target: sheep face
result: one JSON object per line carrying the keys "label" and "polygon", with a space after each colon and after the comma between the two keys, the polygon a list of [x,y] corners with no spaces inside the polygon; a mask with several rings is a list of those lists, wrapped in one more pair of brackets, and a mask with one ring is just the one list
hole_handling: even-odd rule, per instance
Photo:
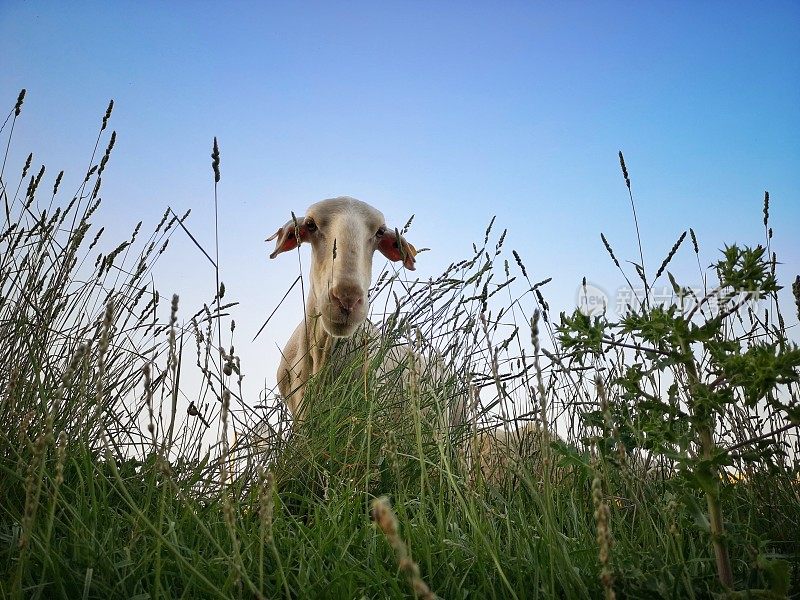
{"label": "sheep face", "polygon": [[349,337],[366,319],[368,307],[367,295],[371,281],[373,255],[385,231],[384,218],[381,212],[366,204],[355,200],[347,201],[338,200],[325,201],[312,205],[306,213],[304,224],[312,249],[311,277],[316,286],[317,305],[324,329],[331,335],[338,337]]}
{"label": "sheep face", "polygon": [[312,246],[310,304],[316,311],[326,332],[333,337],[350,337],[366,319],[368,312],[368,292],[371,282],[373,254],[377,250],[391,260],[402,260],[407,269],[414,270],[416,249],[394,230],[387,227],[382,213],[367,203],[348,197],[341,197],[321,201],[309,207],[304,216],[288,222],[269,239],[277,239],[277,246],[270,258],[274,258],[280,253],[297,247],[298,243],[307,242]]}

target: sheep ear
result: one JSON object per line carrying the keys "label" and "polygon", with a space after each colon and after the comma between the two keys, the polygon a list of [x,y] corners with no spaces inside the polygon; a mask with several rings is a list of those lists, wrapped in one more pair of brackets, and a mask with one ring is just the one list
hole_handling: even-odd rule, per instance
{"label": "sheep ear", "polygon": [[416,248],[401,236],[397,230],[387,230],[379,241],[378,248],[383,255],[390,260],[395,261],[402,261],[406,269],[414,271],[417,251]]}
{"label": "sheep ear", "polygon": [[308,237],[308,233],[304,223],[301,221],[292,219],[276,231],[276,233],[269,237],[266,241],[277,240],[275,250],[269,255],[272,260],[280,253],[294,249],[303,241],[307,241]]}

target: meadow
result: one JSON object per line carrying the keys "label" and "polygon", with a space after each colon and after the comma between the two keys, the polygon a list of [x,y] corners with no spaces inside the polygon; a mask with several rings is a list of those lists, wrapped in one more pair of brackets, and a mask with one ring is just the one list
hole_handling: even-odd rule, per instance
{"label": "meadow", "polygon": [[[243,397],[234,301],[219,281],[204,305],[188,307],[153,286],[149,276],[157,260],[168,260],[171,236],[193,236],[185,218],[168,209],[149,234],[141,222],[123,242],[108,242],[94,216],[101,201],[102,178],[115,144],[111,103],[103,117],[84,181],[74,192],[29,156],[20,171],[6,160],[24,109],[24,90],[2,125],[0,264],[0,589],[0,596],[12,598],[780,598],[800,596],[800,405],[798,401],[800,350],[791,338],[800,317],[800,282],[777,282],[771,227],[768,194],[763,198],[764,239],[716,250],[703,249],[693,230],[684,231],[655,273],[621,263],[604,236],[605,249],[631,287],[631,306],[617,321],[606,311],[551,307],[546,300],[547,281],[531,281],[522,257],[505,246],[500,224],[490,223],[471,254],[429,281],[408,282],[387,271],[376,280],[371,295],[374,321],[382,325],[379,349],[357,352],[310,382],[306,422],[295,428],[279,399],[269,390],[257,398]],[[381,355],[406,343],[420,356],[438,356],[447,367],[434,373],[412,357],[392,373],[377,376]],[[693,253],[706,288],[700,295],[680,282],[699,275],[669,271],[677,252]],[[443,431],[438,417],[455,397],[465,399],[468,410],[464,424]],[[211,202],[221,181],[216,143],[208,176]],[[673,291],[668,299],[653,297],[656,283]],[[630,194],[630,177],[620,152],[622,178]],[[203,382],[186,400],[187,380]]]}

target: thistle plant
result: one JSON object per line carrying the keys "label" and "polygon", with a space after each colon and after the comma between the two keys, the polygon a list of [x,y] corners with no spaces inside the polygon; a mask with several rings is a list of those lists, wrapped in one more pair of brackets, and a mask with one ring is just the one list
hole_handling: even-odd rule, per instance
{"label": "thistle plant", "polygon": [[[718,284],[700,297],[692,289],[680,285],[666,268],[685,237],[682,233],[657,272],[667,274],[673,295],[659,304],[650,292],[632,303],[618,321],[610,321],[606,312],[595,317],[576,310],[571,316],[563,313],[557,330],[561,348],[578,364],[610,373],[608,406],[583,412],[582,419],[589,429],[596,431],[596,446],[613,460],[612,432],[621,432],[630,453],[667,462],[680,473],[674,484],[681,490],[682,503],[709,537],[719,581],[727,591],[736,587],[731,561],[732,536],[724,524],[724,486],[745,474],[752,465],[780,464],[788,448],[783,435],[800,424],[797,390],[800,349],[787,338],[785,327],[773,324],[774,315],[782,323],[778,302],[779,289],[774,267],[776,260],[764,246],[726,246],[712,268]],[[742,429],[742,420],[761,424],[758,430]],[[695,494],[705,495],[706,510],[700,510]],[[619,267],[609,242],[602,236],[603,244]],[[646,290],[652,290],[653,283],[643,279]],[[630,190],[629,177],[623,163],[626,185]],[[757,305],[770,306],[761,314]],[[693,247],[698,247],[692,230]]]}

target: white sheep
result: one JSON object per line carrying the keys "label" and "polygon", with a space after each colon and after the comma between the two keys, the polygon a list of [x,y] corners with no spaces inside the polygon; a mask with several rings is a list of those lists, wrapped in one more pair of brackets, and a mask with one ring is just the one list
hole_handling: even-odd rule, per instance
{"label": "white sheep", "polygon": [[551,441],[560,439],[556,433],[542,428],[538,422],[527,422],[515,422],[510,429],[504,426],[481,429],[474,432],[469,441],[470,449],[467,455],[473,470],[472,475],[474,481],[479,470],[484,481],[494,485],[499,484],[507,480],[509,473],[520,472],[543,473],[543,452]]}
{"label": "white sheep", "polygon": [[391,261],[401,261],[408,270],[415,270],[416,249],[393,229],[387,226],[382,213],[367,203],[348,197],[338,197],[313,204],[303,216],[289,221],[266,241],[277,240],[270,259],[295,248],[302,242],[309,242],[312,247],[310,287],[306,302],[304,319],[300,322],[284,348],[277,375],[278,386],[284,401],[295,419],[302,418],[302,403],[306,384],[310,377],[318,373],[330,358],[334,338],[348,338],[366,321],[368,312],[368,292],[371,282],[373,254],[377,250]]}

